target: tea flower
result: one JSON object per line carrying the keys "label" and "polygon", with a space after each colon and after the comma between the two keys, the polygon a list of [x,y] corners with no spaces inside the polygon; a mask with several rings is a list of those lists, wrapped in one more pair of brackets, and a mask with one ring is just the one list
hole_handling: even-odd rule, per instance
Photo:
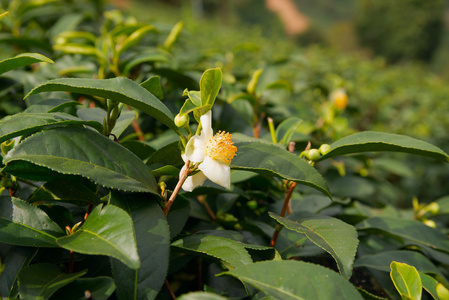
{"label": "tea flower", "polygon": [[[189,160],[193,164],[198,166],[199,172],[187,178],[182,187],[186,191],[191,191],[196,187],[202,184],[207,178],[216,183],[226,188],[230,188],[230,167],[229,165],[237,150],[232,141],[231,134],[223,132],[218,132],[214,137],[212,127],[211,113],[210,109],[207,113],[201,116],[201,121],[202,129],[200,135],[193,136],[187,143],[183,160],[185,161]],[[186,169],[184,165],[181,173]]]}

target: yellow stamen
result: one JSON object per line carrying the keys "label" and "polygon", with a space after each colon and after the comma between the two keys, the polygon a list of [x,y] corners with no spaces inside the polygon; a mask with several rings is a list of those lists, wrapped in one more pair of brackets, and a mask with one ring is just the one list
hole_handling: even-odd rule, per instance
{"label": "yellow stamen", "polygon": [[221,131],[220,131],[206,143],[206,155],[212,158],[212,159],[220,161],[226,164],[229,164],[235,155],[237,148],[232,141],[232,137],[231,134]]}

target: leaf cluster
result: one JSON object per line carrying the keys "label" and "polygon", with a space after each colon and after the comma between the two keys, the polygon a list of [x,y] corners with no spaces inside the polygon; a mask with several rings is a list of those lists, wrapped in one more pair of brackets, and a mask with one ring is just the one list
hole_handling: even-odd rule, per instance
{"label": "leaf cluster", "polygon": [[[243,76],[228,68],[201,68],[209,64],[210,56],[199,59],[196,65],[182,66],[179,52],[183,47],[183,23],[177,23],[168,30],[127,17],[118,11],[103,11],[97,1],[89,2],[93,10],[77,11],[78,4],[71,3],[73,10],[54,23],[42,23],[37,30],[32,20],[60,8],[59,1],[26,1],[8,6],[10,11],[1,21],[19,51],[0,61],[0,96],[3,117],[0,121],[1,167],[0,224],[0,296],[10,299],[172,299],[176,295],[181,299],[418,299],[423,295],[443,300],[449,287],[448,196],[426,201],[416,198],[403,208],[397,198],[408,196],[398,181],[415,175],[406,161],[418,157],[438,163],[447,169],[448,154],[437,146],[408,136],[376,131],[359,131],[350,124],[350,108],[330,96],[341,84],[322,86],[310,82],[302,91],[327,91],[325,101],[319,93],[317,102],[300,115],[288,102],[297,92],[296,82],[282,78],[283,67],[273,65]],[[231,131],[237,154],[231,163],[231,189],[225,189],[209,181],[190,192],[179,192],[178,182],[183,164],[182,154],[201,116],[212,109],[215,129]],[[30,44],[21,44],[33,31],[45,35],[44,28],[53,34],[43,41],[49,49],[46,55],[28,52]],[[194,115],[179,127],[175,116]],[[94,12],[104,17],[99,25],[88,15]],[[173,194],[175,201],[165,210]]]}

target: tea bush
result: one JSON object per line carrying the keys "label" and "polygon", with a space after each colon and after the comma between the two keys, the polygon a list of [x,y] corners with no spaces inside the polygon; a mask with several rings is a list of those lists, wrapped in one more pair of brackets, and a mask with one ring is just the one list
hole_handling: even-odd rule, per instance
{"label": "tea bush", "polygon": [[[337,299],[427,298],[447,299],[449,254],[448,229],[449,201],[444,188],[425,183],[432,180],[442,184],[447,173],[448,154],[428,141],[444,146],[444,110],[445,84],[423,75],[418,67],[389,69],[380,61],[370,62],[317,48],[278,51],[276,56],[268,55],[274,48],[260,35],[248,36],[246,41],[229,50],[224,42],[213,47],[200,46],[211,32],[197,26],[205,35],[185,30],[182,21],[168,28],[141,22],[116,10],[103,10],[102,2],[92,1],[86,10],[79,9],[79,2],[11,1],[3,9],[0,42],[8,44],[0,62],[1,145],[0,252],[0,296],[10,299],[173,299]],[[427,109],[436,127],[415,126],[423,119],[420,109],[438,103],[438,109]],[[56,10],[62,13],[56,22],[51,22]],[[422,170],[434,176],[420,179]],[[406,130],[398,123],[411,125]]]}

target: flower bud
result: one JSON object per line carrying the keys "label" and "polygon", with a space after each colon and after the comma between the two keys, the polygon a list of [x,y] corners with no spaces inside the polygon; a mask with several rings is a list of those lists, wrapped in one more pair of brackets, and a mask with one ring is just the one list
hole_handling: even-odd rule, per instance
{"label": "flower bud", "polygon": [[189,122],[189,115],[187,114],[177,114],[175,117],[174,122],[177,127],[182,128],[188,126]]}
{"label": "flower bud", "polygon": [[310,149],[308,153],[308,158],[312,161],[316,161],[320,159],[321,155],[319,150],[317,149]]}
{"label": "flower bud", "polygon": [[251,200],[247,202],[247,206],[251,209],[253,210],[257,208],[258,206],[258,204],[256,200]]}
{"label": "flower bud", "polygon": [[319,149],[319,150],[323,156],[324,155],[325,155],[331,151],[331,146],[328,144],[322,144]]}

